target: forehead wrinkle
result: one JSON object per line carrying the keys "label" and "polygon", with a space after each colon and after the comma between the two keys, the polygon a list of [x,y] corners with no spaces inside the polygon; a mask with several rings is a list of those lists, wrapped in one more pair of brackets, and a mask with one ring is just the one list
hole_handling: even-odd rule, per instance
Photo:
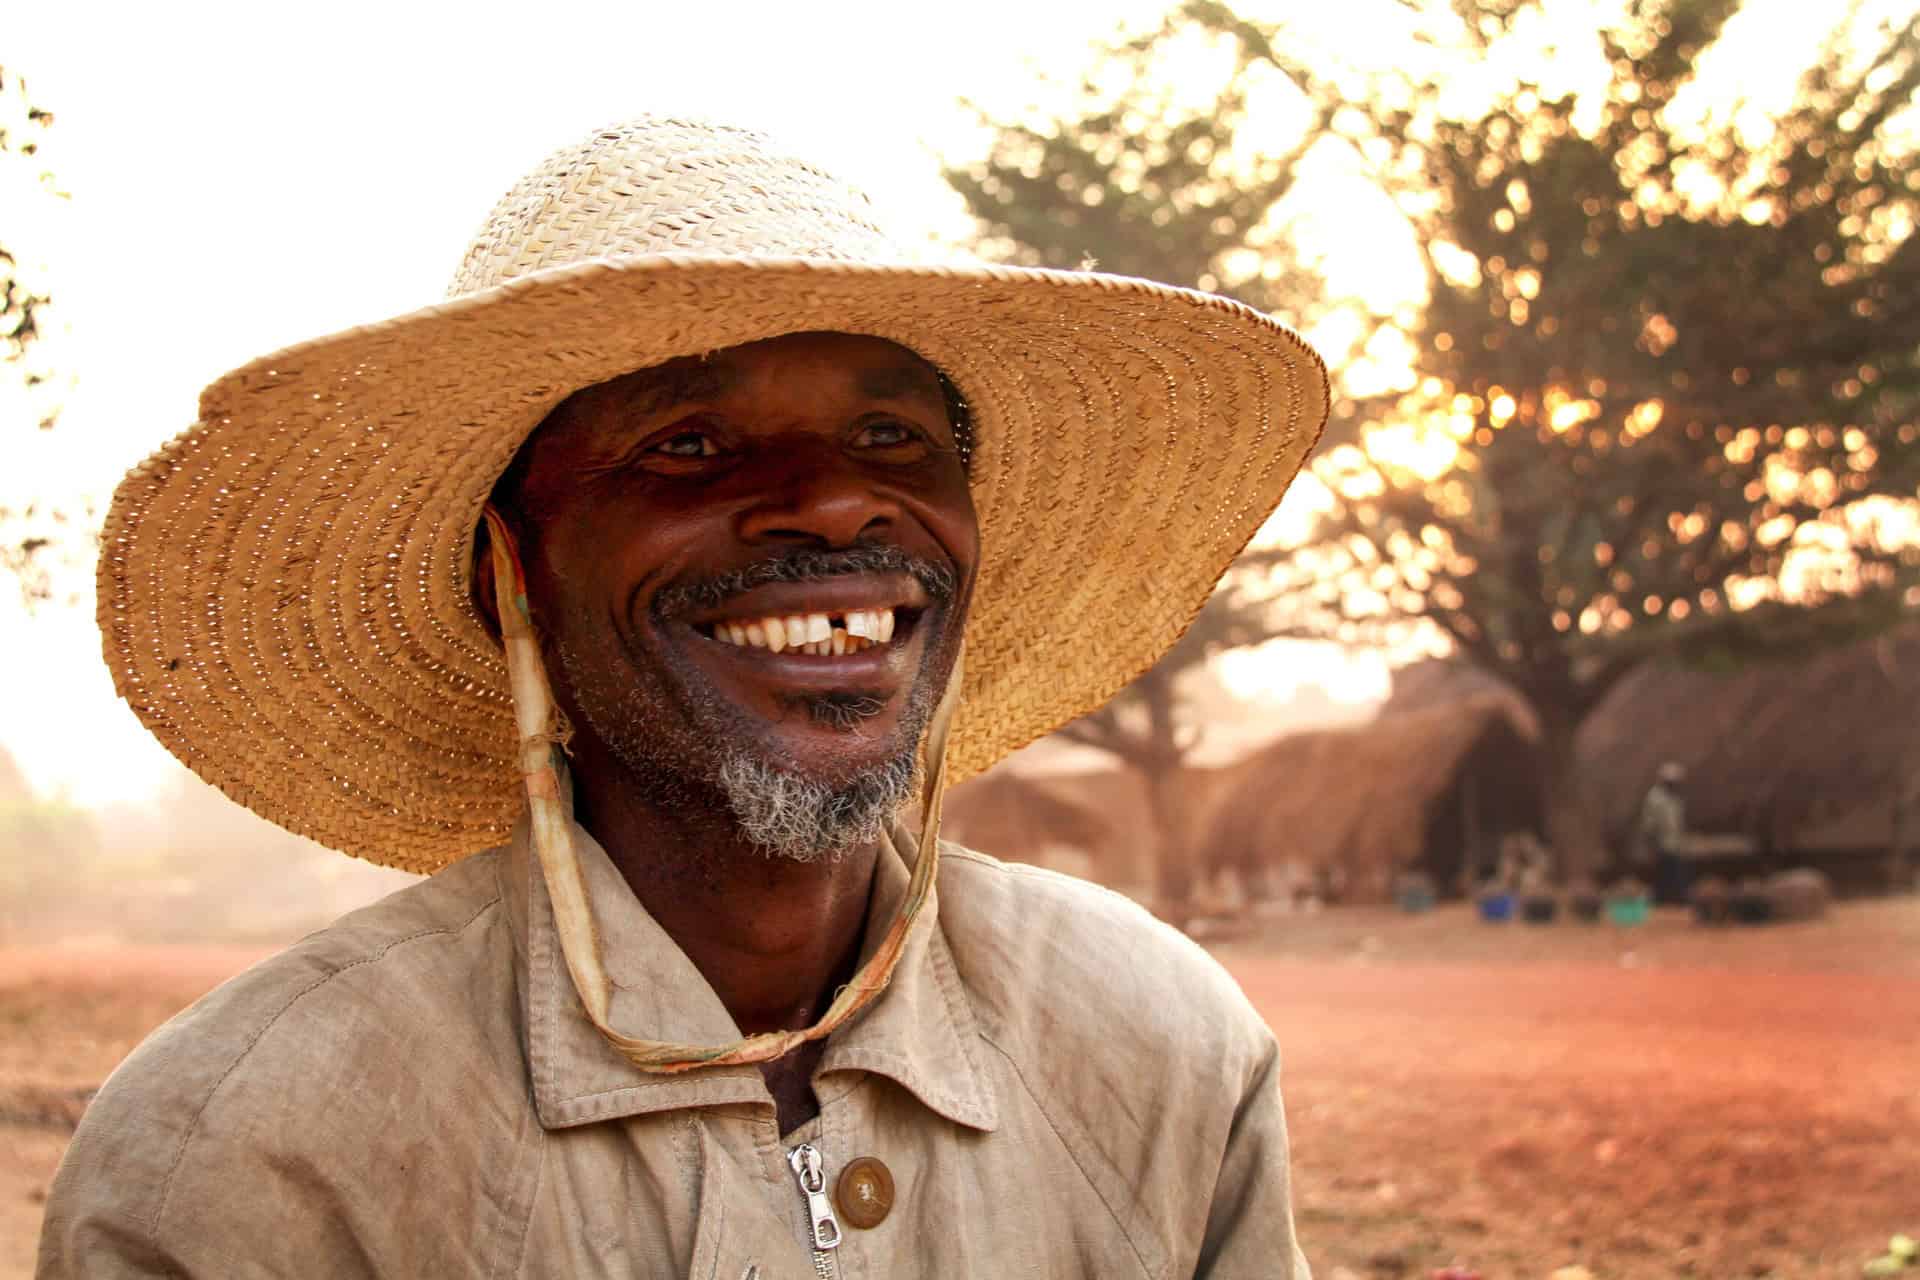
{"label": "forehead wrinkle", "polygon": [[880,400],[914,400],[944,416],[946,411],[946,400],[939,387],[937,376],[932,366],[914,356],[915,364],[904,363],[868,367],[861,370],[857,379],[857,388],[863,397]]}
{"label": "forehead wrinkle", "polygon": [[725,362],[689,357],[631,373],[614,380],[610,385],[619,391],[623,411],[648,415],[663,413],[683,403],[715,399],[739,384],[739,370]]}

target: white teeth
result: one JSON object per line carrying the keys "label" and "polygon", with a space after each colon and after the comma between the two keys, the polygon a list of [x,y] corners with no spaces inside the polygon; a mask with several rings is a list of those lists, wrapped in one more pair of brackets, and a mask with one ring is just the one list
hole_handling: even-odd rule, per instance
{"label": "white teeth", "polygon": [[788,650],[818,655],[847,654],[892,641],[897,624],[893,608],[847,611],[838,626],[826,612],[762,618],[744,622],[716,622],[713,627],[713,638],[738,646],[768,649],[776,653]]}
{"label": "white teeth", "polygon": [[845,615],[845,628],[850,636],[862,637],[875,644],[884,643],[890,638],[893,625],[893,609],[876,609],[851,611]]}

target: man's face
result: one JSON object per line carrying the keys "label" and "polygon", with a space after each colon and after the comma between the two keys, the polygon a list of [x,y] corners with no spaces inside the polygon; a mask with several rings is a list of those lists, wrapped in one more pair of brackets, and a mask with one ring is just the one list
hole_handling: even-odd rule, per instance
{"label": "man's face", "polygon": [[978,525],[945,399],[932,366],[887,340],[843,334],[797,334],[670,363],[576,392],[535,432],[497,494],[519,527],[533,618],[542,635],[555,692],[579,732],[591,733],[657,803],[727,807],[756,844],[791,857],[818,856],[875,833],[875,808],[891,810],[910,783],[916,746],[953,666],[978,558]]}

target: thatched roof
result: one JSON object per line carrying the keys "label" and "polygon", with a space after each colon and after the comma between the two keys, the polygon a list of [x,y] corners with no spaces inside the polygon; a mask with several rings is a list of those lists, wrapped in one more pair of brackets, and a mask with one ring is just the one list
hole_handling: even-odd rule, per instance
{"label": "thatched roof", "polygon": [[1142,782],[1131,769],[1115,768],[1056,774],[1030,774],[999,767],[954,788],[945,801],[942,832],[946,838],[1001,858],[1061,867],[1117,886],[1147,879],[1153,829]]}
{"label": "thatched roof", "polygon": [[1717,674],[1652,663],[1625,677],[1589,718],[1577,738],[1576,754],[1610,837],[1623,839],[1660,764],[1671,760],[1685,766],[1689,826],[1708,831],[1742,831],[1782,848],[1883,847],[1891,836],[1894,805],[1904,789],[1913,805],[1920,797],[1920,623],[1795,664],[1755,663],[1733,673]]}
{"label": "thatched roof", "polygon": [[1016,858],[1042,853],[1048,846],[1059,844],[1080,848],[1106,838],[1109,824],[1096,812],[1037,780],[1010,772],[992,771],[955,788],[944,802],[943,831],[949,839],[1000,857]]}
{"label": "thatched roof", "polygon": [[1457,659],[1429,658],[1393,669],[1390,696],[1382,713],[1414,711],[1488,701],[1498,702],[1518,731],[1531,740],[1538,740],[1539,730],[1536,713],[1524,697],[1509,684],[1471,664]]}
{"label": "thatched roof", "polygon": [[1535,737],[1530,719],[1522,719],[1506,697],[1488,694],[1407,710],[1388,710],[1365,726],[1288,735],[1225,772],[1203,844],[1219,861],[1251,866],[1287,860],[1308,867],[1338,867],[1366,883],[1368,893],[1381,893],[1394,870],[1416,864],[1427,851],[1433,820],[1480,750],[1490,745],[1504,752],[1504,776],[1530,790],[1530,749]]}

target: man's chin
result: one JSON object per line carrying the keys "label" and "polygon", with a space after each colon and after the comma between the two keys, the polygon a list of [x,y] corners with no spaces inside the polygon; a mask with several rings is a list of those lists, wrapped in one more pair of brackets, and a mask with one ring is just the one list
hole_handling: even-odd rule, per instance
{"label": "man's chin", "polygon": [[799,862],[821,861],[877,840],[888,822],[916,796],[919,772],[913,751],[898,752],[846,774],[788,768],[759,753],[736,749],[721,760],[717,781],[743,838],[768,855]]}

